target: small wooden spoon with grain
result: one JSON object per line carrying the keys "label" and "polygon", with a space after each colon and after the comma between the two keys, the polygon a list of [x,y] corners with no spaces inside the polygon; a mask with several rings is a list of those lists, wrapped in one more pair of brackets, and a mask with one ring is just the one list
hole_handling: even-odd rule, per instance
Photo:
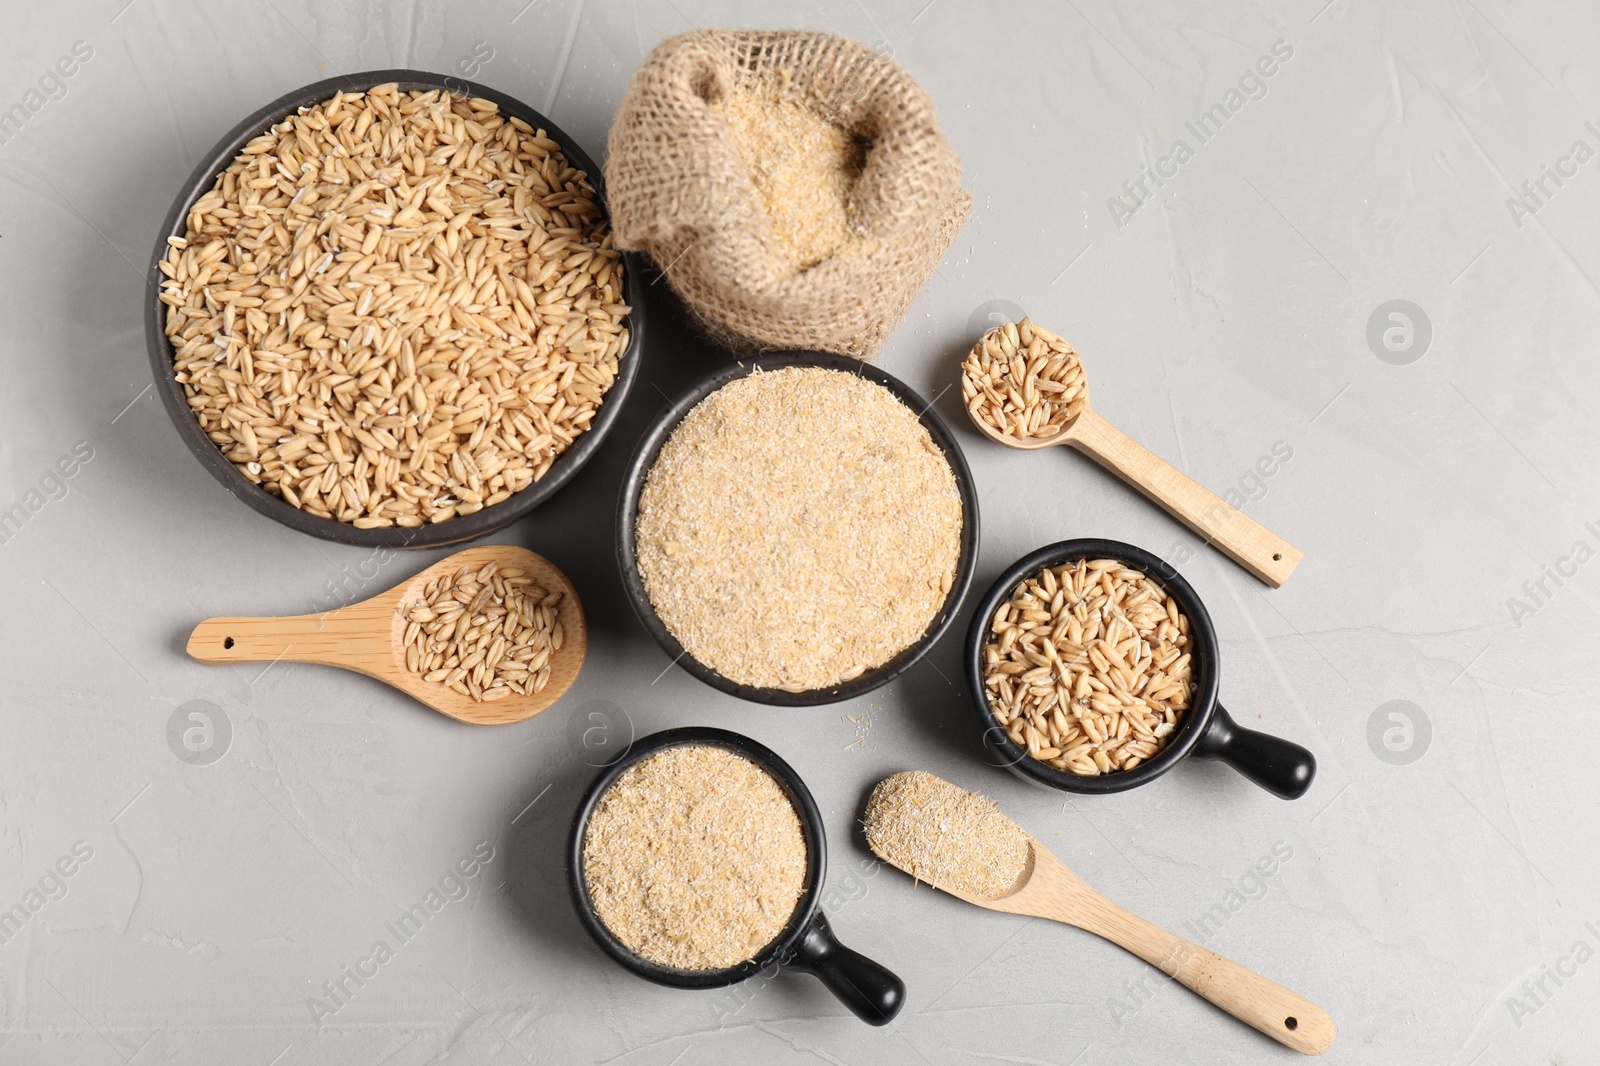
{"label": "small wooden spoon with grain", "polygon": [[1315,1056],[1330,1050],[1337,1030],[1329,1015],[1313,1002],[1243,966],[1169,932],[1125,910],[1099,894],[999,810],[995,803],[924,771],[896,773],[878,784],[869,799],[863,821],[868,842],[878,857],[939,890],[986,909],[1054,920],[1091,932],[1131,952],[1228,1013],[1296,1051]]}
{"label": "small wooden spoon with grain", "polygon": [[[1030,451],[1064,443],[1082,452],[1152,500],[1263,582],[1280,588],[1301,560],[1304,553],[1158,457],[1094,411],[1088,400],[1088,387],[1077,355],[1060,337],[1025,320],[995,328],[978,341],[963,366],[963,397],[969,416],[981,433],[1008,447]],[[1050,390],[1062,383],[1048,380],[1041,390],[1039,369],[1050,362],[1052,351],[1065,355],[1068,394],[1059,406]],[[1017,417],[1040,407],[1040,403],[1056,417],[1031,426]],[[1007,365],[1007,357],[1020,358],[1022,373],[987,374],[984,369]],[[985,357],[985,345],[1011,347],[997,359]],[[1040,344],[1020,343],[1019,326],[1038,337]]]}
{"label": "small wooden spoon with grain", "polygon": [[[552,562],[528,550],[511,545],[486,545],[460,551],[424,569],[409,580],[367,600],[321,614],[283,617],[225,617],[208,619],[194,628],[186,649],[198,661],[209,664],[288,661],[334,666],[362,673],[393,686],[443,714],[471,724],[498,725],[521,721],[540,713],[559,699],[577,679],[586,651],[586,626],[582,608],[571,582]],[[466,568],[477,569],[493,561],[501,569],[520,568],[547,592],[563,592],[555,614],[563,632],[562,645],[549,656],[550,678],[542,691],[481,702],[407,670],[404,639],[407,621],[399,608],[422,600],[424,586],[431,580]]]}

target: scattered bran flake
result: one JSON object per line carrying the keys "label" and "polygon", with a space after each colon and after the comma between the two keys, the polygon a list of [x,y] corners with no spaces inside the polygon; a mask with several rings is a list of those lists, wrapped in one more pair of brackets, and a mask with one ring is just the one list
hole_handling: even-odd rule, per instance
{"label": "scattered bran flake", "polygon": [[880,858],[930,885],[979,898],[995,899],[1012,893],[1027,868],[1030,847],[1028,835],[1001,811],[995,802],[923,771],[907,771],[888,777],[875,786],[866,807],[863,821],[868,844]]}
{"label": "scattered bran flake", "polygon": [[806,269],[844,250],[853,239],[851,191],[865,163],[865,146],[849,132],[788,92],[774,78],[756,78],[731,90],[712,106],[726,119],[734,148],[747,166],[780,252],[798,270]]}
{"label": "scattered bran flake", "polygon": [[721,747],[701,744],[669,748],[627,769],[603,795],[588,823],[583,844],[584,877],[599,920],[629,949],[659,965],[694,971],[725,969],[752,958],[781,933],[798,904],[807,871],[807,847],[798,816],[786,793],[768,773],[746,758]]}
{"label": "scattered bran flake", "polygon": [[887,389],[849,372],[792,367],[749,375],[719,389],[690,411],[663,446],[641,494],[636,543],[639,569],[652,604],[666,626],[693,658],[736,683],[801,692],[836,685],[886,662],[919,639],[944,605],[959,557],[963,506],[950,465],[916,415]]}

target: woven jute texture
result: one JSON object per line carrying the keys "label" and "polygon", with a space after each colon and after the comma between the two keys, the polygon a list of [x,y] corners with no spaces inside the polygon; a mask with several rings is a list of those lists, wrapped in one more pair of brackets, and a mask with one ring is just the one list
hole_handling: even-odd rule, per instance
{"label": "woven jute texture", "polygon": [[[969,214],[972,198],[960,188],[960,160],[941,132],[931,99],[897,62],[857,42],[833,34],[799,31],[698,31],[666,40],[651,52],[633,78],[609,135],[606,192],[617,247],[647,252],[710,335],[738,352],[805,348],[871,359],[907,309]],[[864,167],[853,187],[850,211],[857,234],[843,250],[807,269],[799,269],[778,249],[766,210],[724,118],[713,105],[737,87],[773,86],[868,144]]]}

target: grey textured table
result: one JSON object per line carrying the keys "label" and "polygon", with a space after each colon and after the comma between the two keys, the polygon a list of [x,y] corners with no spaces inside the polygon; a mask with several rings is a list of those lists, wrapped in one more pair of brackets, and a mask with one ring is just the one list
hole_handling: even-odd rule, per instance
{"label": "grey textured table", "polygon": [[[1049,3],[1008,10],[967,0],[689,4],[687,0],[369,3],[102,1],[4,7],[0,52],[0,134],[0,507],[24,506],[0,542],[0,909],[0,1013],[0,1063],[960,1063],[1288,1062],[1294,1057],[1104,942],[1065,927],[971,909],[872,862],[853,825],[866,790],[885,773],[920,766],[986,791],[1107,895],[1320,1001],[1342,1027],[1332,1063],[1573,1064],[1600,1058],[1600,900],[1595,787],[1600,521],[1593,338],[1600,329],[1600,20],[1591,4],[1494,0],[1272,0],[1264,5]],[[625,607],[611,552],[611,510],[622,466],[644,422],[711,359],[659,286],[646,364],[623,423],[579,480],[501,538],[547,553],[577,581],[594,626],[590,659],[574,691],[543,717],[501,730],[459,726],[362,677],[316,667],[204,668],[183,655],[184,634],[206,615],[316,611],[390,585],[441,554],[384,559],[292,534],[229,497],[185,450],[151,394],[142,327],[146,261],[171,197],[201,153],[243,116],[286,90],[336,73],[407,65],[474,76],[547,112],[596,156],[629,75],[654,42],[694,25],[826,27],[892,50],[934,95],[976,201],[973,217],[880,359],[955,425],[983,492],[980,590],[1025,550],[1073,535],[1116,536],[1172,558],[1209,603],[1224,649],[1223,699],[1236,716],[1313,748],[1321,773],[1305,799],[1281,802],[1218,765],[1193,763],[1124,796],[1063,801],[984,764],[962,705],[956,631],[904,678],[855,703],[807,710],[764,709],[719,695],[670,665]],[[593,773],[573,736],[602,720],[617,739],[691,722],[740,729],[776,749],[809,780],[832,834],[831,912],[840,937],[904,975],[910,1002],[888,1030],[858,1024],[809,977],[787,975],[728,994],[664,990],[619,971],[586,940],[566,900],[559,850],[577,793]],[[1283,590],[1270,591],[1080,456],[1005,452],[964,425],[953,371],[977,320],[1016,305],[1065,334],[1083,351],[1099,409],[1147,445],[1303,548],[1306,560]],[[390,924],[433,891],[440,909],[404,940]]]}

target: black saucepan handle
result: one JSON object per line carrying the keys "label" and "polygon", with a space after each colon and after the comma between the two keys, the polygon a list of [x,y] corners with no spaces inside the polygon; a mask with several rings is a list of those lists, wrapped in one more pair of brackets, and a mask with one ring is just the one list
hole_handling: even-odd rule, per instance
{"label": "black saucepan handle", "polygon": [[1205,731],[1193,750],[1193,754],[1202,758],[1220,759],[1258,785],[1285,799],[1297,799],[1307,792],[1315,775],[1316,763],[1314,755],[1303,747],[1283,739],[1239,726],[1219,703]]}
{"label": "black saucepan handle", "polygon": [[876,1026],[886,1025],[894,1018],[904,1003],[905,987],[901,979],[886,968],[845,946],[836,939],[823,912],[819,908],[786,963],[789,967],[817,976],[829,990],[860,1019]]}

